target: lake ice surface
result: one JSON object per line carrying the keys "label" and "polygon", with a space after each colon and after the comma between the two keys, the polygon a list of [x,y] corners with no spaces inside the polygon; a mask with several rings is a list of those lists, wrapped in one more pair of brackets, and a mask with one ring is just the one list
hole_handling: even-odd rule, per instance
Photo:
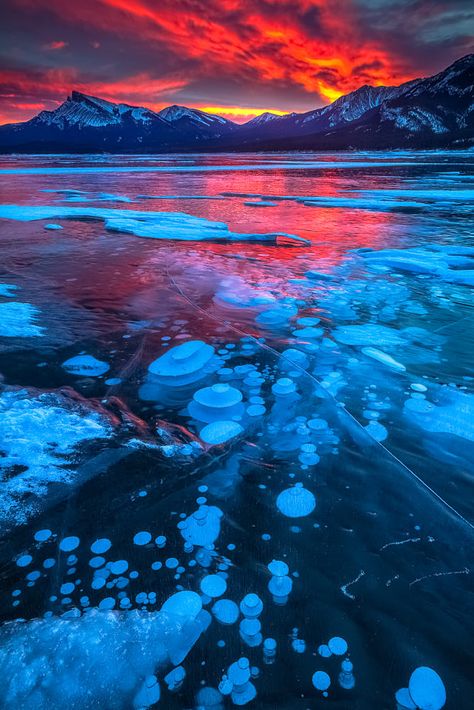
{"label": "lake ice surface", "polygon": [[406,707],[471,709],[472,682],[472,586],[474,438],[473,306],[474,254],[472,240],[473,152],[181,156],[14,156],[1,158],[0,391],[0,552],[2,571],[0,606],[0,695],[5,708],[222,708],[245,705],[264,709],[301,710],[328,702],[341,710]]}

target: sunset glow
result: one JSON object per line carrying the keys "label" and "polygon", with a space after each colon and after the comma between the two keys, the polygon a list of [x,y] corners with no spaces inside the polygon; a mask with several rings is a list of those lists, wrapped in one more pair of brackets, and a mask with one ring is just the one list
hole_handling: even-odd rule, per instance
{"label": "sunset glow", "polygon": [[[158,108],[175,103],[208,110],[241,122],[268,111],[279,114],[310,110],[332,101],[362,85],[398,84],[418,76],[432,74],[469,49],[462,3],[457,0],[447,5],[420,0],[404,12],[393,12],[394,0],[295,0],[196,0],[192,3],[169,0],[84,0],[79,4],[66,4],[60,0],[6,0],[2,13],[2,55],[0,73],[0,122],[27,120],[40,109],[54,109],[74,89],[112,100]],[[448,12],[450,40],[446,42],[446,31],[438,40],[430,28]]]}

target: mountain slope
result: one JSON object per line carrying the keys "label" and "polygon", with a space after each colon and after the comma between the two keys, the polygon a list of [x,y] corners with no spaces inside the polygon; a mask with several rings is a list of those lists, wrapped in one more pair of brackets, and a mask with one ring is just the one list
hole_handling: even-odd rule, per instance
{"label": "mountain slope", "polygon": [[173,105],[161,110],[158,115],[165,120],[173,125],[181,131],[191,135],[195,135],[196,139],[205,138],[216,138],[226,134],[236,128],[236,124],[220,116],[207,113],[198,109],[187,108],[183,106]]}
{"label": "mountain slope", "polygon": [[149,109],[122,104],[116,104],[77,92],[73,91],[63,104],[53,111],[43,111],[29,121],[0,127],[0,147],[29,150],[52,150],[105,151],[141,149],[144,144],[161,148],[176,147],[182,140],[175,128],[157,114]]}
{"label": "mountain slope", "polygon": [[431,78],[414,80],[397,87],[376,87],[364,86],[338,99],[328,106],[310,112],[281,117],[280,121],[246,134],[247,150],[251,141],[265,149],[299,148],[304,149],[327,149],[410,147],[425,147],[442,145],[473,144],[474,134],[474,55],[471,54],[457,61],[445,70]]}
{"label": "mountain slope", "polygon": [[49,151],[162,152],[171,151],[274,150],[297,149],[314,150],[449,147],[474,146],[474,53],[457,61],[435,76],[408,82],[397,87],[379,87],[363,86],[329,105],[301,114],[293,113],[281,116],[265,113],[240,126],[219,116],[182,106],[170,106],[157,113],[149,109],[110,102],[74,91],[63,104],[53,111],[43,111],[28,122],[0,126],[0,151]]}

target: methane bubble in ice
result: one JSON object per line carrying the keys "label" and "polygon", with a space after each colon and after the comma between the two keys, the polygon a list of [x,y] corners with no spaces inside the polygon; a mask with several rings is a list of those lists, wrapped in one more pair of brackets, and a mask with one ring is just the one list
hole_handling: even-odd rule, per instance
{"label": "methane bubble in ice", "polygon": [[202,608],[201,598],[195,592],[189,591],[180,591],[171,596],[163,605],[161,611],[173,615],[185,617],[194,618],[198,615]]}
{"label": "methane bubble in ice", "polygon": [[227,586],[225,579],[219,575],[215,574],[210,574],[212,575],[208,575],[201,580],[200,586],[201,590],[205,595],[209,597],[214,598],[221,596],[225,593]]}
{"label": "methane bubble in ice", "polygon": [[293,584],[291,578],[287,576],[289,569],[285,562],[274,560],[267,566],[272,575],[273,575],[268,585],[268,589],[274,598],[274,601],[281,604],[286,603],[286,599],[292,590]]}
{"label": "methane bubble in ice", "polygon": [[223,624],[230,625],[235,623],[239,616],[239,609],[236,603],[231,600],[225,599],[220,599],[212,606],[212,612],[218,621]]}
{"label": "methane bubble in ice", "polygon": [[409,681],[408,687],[410,695],[416,706],[422,710],[439,710],[444,707],[446,700],[446,694],[445,687],[439,675],[431,668],[422,666],[417,668],[412,674]]}
{"label": "methane bubble in ice", "polygon": [[282,351],[281,356],[279,362],[279,368],[285,371],[295,369],[295,366],[305,369],[309,366],[309,359],[306,354],[296,349],[290,348]]}
{"label": "methane bubble in ice", "polygon": [[150,707],[159,701],[160,697],[160,687],[156,677],[157,676],[151,675],[146,678],[133,700],[133,709],[140,710]]}
{"label": "methane bubble in ice", "polygon": [[396,692],[395,697],[397,704],[397,710],[416,710],[417,707],[413,701],[410,695],[408,688],[401,688]]}
{"label": "methane bubble in ice", "polygon": [[40,530],[35,533],[34,538],[37,542],[44,542],[48,540],[51,536],[52,535],[52,531],[48,529],[42,529],[44,530]]}
{"label": "methane bubble in ice", "polygon": [[207,686],[205,686],[199,690],[196,696],[196,703],[197,705],[196,710],[223,710],[222,701],[223,699],[221,693],[217,689]]}
{"label": "methane bubble in ice", "polygon": [[348,690],[353,688],[355,684],[355,681],[353,673],[353,665],[351,661],[347,658],[342,661],[341,668],[338,679],[339,685],[343,688]]}
{"label": "methane bubble in ice", "polygon": [[167,685],[170,692],[176,692],[181,686],[185,678],[186,674],[185,669],[181,666],[177,666],[164,677],[164,680]]}
{"label": "methane bubble in ice", "polygon": [[263,657],[264,663],[269,664],[273,663],[276,655],[277,643],[275,639],[269,637],[264,640],[263,645]]}
{"label": "methane bubble in ice", "polygon": [[62,367],[71,374],[75,375],[93,377],[98,377],[104,374],[108,371],[110,366],[105,362],[101,361],[90,355],[79,355],[66,360],[62,365]]}
{"label": "methane bubble in ice", "polygon": [[258,617],[261,613],[263,609],[263,603],[257,594],[249,593],[243,599],[240,604],[240,609],[243,615],[249,618],[254,618]]}
{"label": "methane bubble in ice", "polygon": [[118,576],[124,574],[128,569],[128,562],[125,560],[120,560],[113,562],[108,565],[110,571],[113,575]]}
{"label": "methane bubble in ice", "polygon": [[250,681],[251,674],[249,660],[243,657],[231,664],[228,669],[227,675],[227,679],[231,686],[231,699],[234,704],[241,706],[246,704],[255,698],[256,694],[256,689]]}
{"label": "methane bubble in ice", "polygon": [[149,532],[145,531],[142,531],[134,535],[133,541],[136,546],[142,546],[146,545],[152,540],[152,536]]}
{"label": "methane bubble in ice", "polygon": [[319,690],[324,691],[328,689],[331,683],[330,676],[326,672],[322,671],[316,671],[312,677],[312,682],[314,687]]}
{"label": "methane bubble in ice", "polygon": [[383,425],[376,421],[371,421],[365,428],[366,430],[376,441],[381,442],[387,438],[388,434],[387,429]]}
{"label": "methane bubble in ice", "polygon": [[316,500],[313,494],[299,483],[293,487],[286,489],[279,494],[276,501],[277,507],[284,516],[291,518],[295,518],[304,517],[312,513],[316,506]]}
{"label": "methane bubble in ice", "polygon": [[213,445],[217,445],[222,444],[234,438],[244,431],[241,425],[234,421],[215,421],[205,426],[200,433],[200,437],[206,444]]}
{"label": "methane bubble in ice", "polygon": [[254,618],[245,618],[240,622],[239,629],[240,637],[248,646],[253,647],[259,646],[262,642],[261,628],[261,624],[259,620]]}
{"label": "methane bubble in ice", "polygon": [[242,398],[241,392],[237,389],[225,383],[221,383],[208,387],[202,388],[195,393],[193,399],[188,408],[191,416],[199,421],[210,423],[219,420],[229,420],[242,415],[243,411]]}
{"label": "methane bubble in ice", "polygon": [[16,565],[19,567],[25,567],[29,565],[32,561],[32,556],[28,554],[24,554],[19,557],[16,561]]}
{"label": "methane bubble in ice", "polygon": [[215,352],[214,347],[201,341],[189,341],[174,347],[169,350],[150,364],[148,370],[156,382],[170,386],[176,387],[193,383],[201,379],[207,374],[215,370],[219,363],[213,363]]}
{"label": "methane bubble in ice", "polygon": [[344,655],[347,651],[348,647],[347,643],[343,638],[339,637],[332,637],[328,642],[328,646],[332,654],[337,655]]}
{"label": "methane bubble in ice", "polygon": [[192,545],[210,548],[218,538],[220,531],[220,523],[223,513],[218,507],[214,506],[201,505],[195,512],[184,520],[178,523],[178,527],[183,538]]}
{"label": "methane bubble in ice", "polygon": [[102,554],[108,551],[111,547],[111,541],[106,538],[102,538],[96,540],[91,546],[90,548],[93,553],[97,555]]}
{"label": "methane bubble in ice", "polygon": [[69,552],[75,550],[79,546],[80,542],[79,538],[75,536],[70,536],[62,539],[59,545],[60,550],[65,552]]}
{"label": "methane bubble in ice", "polygon": [[272,391],[275,395],[279,396],[283,396],[287,395],[292,394],[296,391],[296,387],[293,381],[289,378],[280,378],[272,387]]}

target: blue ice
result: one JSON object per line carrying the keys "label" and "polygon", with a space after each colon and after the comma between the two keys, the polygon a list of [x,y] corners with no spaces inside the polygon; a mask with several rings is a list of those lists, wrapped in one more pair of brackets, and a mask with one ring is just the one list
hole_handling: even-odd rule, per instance
{"label": "blue ice", "polygon": [[43,328],[36,324],[36,322],[40,315],[39,309],[28,303],[12,301],[0,303],[0,337],[35,337],[45,335]]}

